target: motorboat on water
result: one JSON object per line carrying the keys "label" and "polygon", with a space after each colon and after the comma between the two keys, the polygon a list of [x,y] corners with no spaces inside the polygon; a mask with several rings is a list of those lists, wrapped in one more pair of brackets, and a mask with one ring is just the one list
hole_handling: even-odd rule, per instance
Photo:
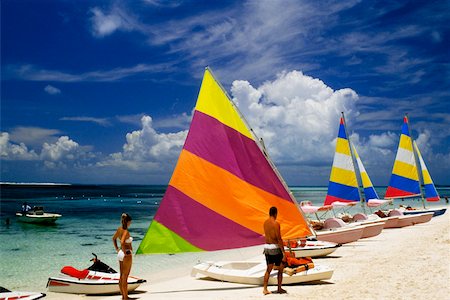
{"label": "motorboat on water", "polygon": [[35,206],[32,210],[28,211],[17,212],[16,215],[18,221],[26,223],[39,224],[54,224],[58,218],[62,216],[61,214],[44,212],[44,211],[43,207],[39,206]]}
{"label": "motorboat on water", "polygon": [[[61,269],[61,274],[55,277],[51,277],[48,279],[47,286],[48,290],[52,292],[64,293],[97,295],[100,294],[117,294],[120,292],[118,284],[120,278],[120,274],[106,264],[100,261],[93,252],[94,258],[90,260],[94,263],[88,268],[83,270],[79,270],[71,266],[66,266]],[[147,281],[133,276],[128,276],[128,291],[131,292],[138,288],[141,284]]]}
{"label": "motorboat on water", "polygon": [[46,294],[44,293],[34,292],[16,291],[12,291],[7,289],[3,287],[0,287],[0,300],[14,300],[18,299],[23,300],[31,300],[40,299],[46,296]]}

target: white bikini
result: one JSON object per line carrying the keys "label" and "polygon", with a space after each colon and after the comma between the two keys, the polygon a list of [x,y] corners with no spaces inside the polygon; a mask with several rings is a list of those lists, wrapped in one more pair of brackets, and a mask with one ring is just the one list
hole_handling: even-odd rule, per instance
{"label": "white bikini", "polygon": [[[124,257],[125,257],[125,253],[124,253],[121,248],[121,251],[120,249],[117,255],[117,257],[119,261],[123,261]],[[132,243],[133,239],[131,236],[125,240],[125,243],[130,244]]]}

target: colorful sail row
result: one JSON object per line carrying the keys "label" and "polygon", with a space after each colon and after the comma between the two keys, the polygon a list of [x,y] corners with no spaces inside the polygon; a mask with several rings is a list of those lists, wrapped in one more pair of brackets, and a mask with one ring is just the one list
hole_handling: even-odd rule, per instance
{"label": "colorful sail row", "polygon": [[424,187],[424,191],[425,197],[427,201],[432,202],[439,201],[440,199],[439,194],[438,194],[434,184],[428,170],[424,161],[417,145],[415,141],[414,142],[414,148],[418,156],[420,165],[422,171],[422,175]]}
{"label": "colorful sail row", "polygon": [[188,134],[167,189],[157,212],[137,251],[138,254],[207,251],[245,247],[264,243],[263,223],[267,219],[269,208],[275,205],[278,209],[278,219],[282,225],[281,232],[284,239],[309,236],[313,234],[295,201],[267,158],[261,150],[255,137],[226,93],[215,79],[209,69],[206,69]]}
{"label": "colorful sail row", "polygon": [[349,141],[346,130],[344,117],[342,116],[340,120],[338,135],[336,142],[336,147],[329,182],[327,195],[325,199],[324,205],[329,205],[336,201],[343,202],[359,202],[360,200],[359,189]]}
{"label": "colorful sail row", "polygon": [[410,135],[407,116],[405,116],[402,128],[399,145],[396,156],[389,185],[386,191],[385,198],[390,199],[396,198],[415,197],[421,195],[419,182],[418,171],[415,159],[413,145],[413,141]]}

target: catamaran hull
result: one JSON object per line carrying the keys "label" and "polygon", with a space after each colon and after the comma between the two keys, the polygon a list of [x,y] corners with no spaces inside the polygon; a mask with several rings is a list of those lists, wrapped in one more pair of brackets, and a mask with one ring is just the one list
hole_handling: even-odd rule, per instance
{"label": "catamaran hull", "polygon": [[285,251],[293,251],[296,257],[322,257],[328,255],[332,253],[342,245],[340,244],[324,241],[308,241],[304,247],[293,247],[289,248],[285,247]]}
{"label": "catamaran hull", "polygon": [[410,215],[402,215],[398,216],[398,221],[395,227],[390,227],[393,228],[399,228],[427,222],[430,221],[433,216],[433,213],[429,212],[431,213],[418,214]]}
{"label": "catamaran hull", "polygon": [[441,208],[437,209],[429,209],[411,210],[407,210],[403,211],[403,214],[406,215],[423,214],[421,213],[433,212],[433,217],[442,215],[446,212],[447,208]]}
{"label": "catamaran hull", "polygon": [[[50,277],[47,284],[48,290],[51,292],[63,293],[80,294],[88,294],[92,295],[107,294],[116,294],[120,293],[118,283],[119,279],[98,279],[100,280],[78,279],[63,276],[59,278],[55,277]],[[128,280],[128,290],[129,292],[133,291],[138,288],[141,284],[146,282],[146,280],[129,277]]]}
{"label": "catamaran hull", "polygon": [[[220,262],[207,262],[198,264],[194,266],[191,275],[196,276],[200,274],[217,280],[243,284],[258,285],[263,285],[264,275],[267,267],[265,262],[228,261],[222,261]],[[300,272],[291,276],[287,275],[283,275],[283,284],[293,284],[305,282],[317,281],[331,279],[334,270],[327,266],[315,266],[314,268],[307,271]],[[277,278],[278,270],[273,270],[270,275],[268,285],[277,285]]]}
{"label": "catamaran hull", "polygon": [[344,244],[356,241],[362,237],[363,231],[363,227],[354,227],[352,228],[336,228],[328,230],[320,231],[316,231],[316,235],[317,239],[323,241],[327,241],[340,244]]}
{"label": "catamaran hull", "polygon": [[381,219],[386,221],[384,225],[384,229],[389,228],[398,228],[398,226],[399,216],[393,216],[389,217],[385,217]]}
{"label": "catamaran hull", "polygon": [[377,222],[369,224],[361,224],[360,227],[361,225],[364,229],[363,228],[363,233],[361,238],[368,238],[373,237],[379,235],[382,231],[384,229],[385,223],[384,221],[379,221],[381,222]]}
{"label": "catamaran hull", "polygon": [[429,222],[432,218],[434,214],[433,212],[429,212],[429,213],[418,214],[408,215],[405,216],[413,216],[416,218],[413,218],[413,224],[419,224]]}

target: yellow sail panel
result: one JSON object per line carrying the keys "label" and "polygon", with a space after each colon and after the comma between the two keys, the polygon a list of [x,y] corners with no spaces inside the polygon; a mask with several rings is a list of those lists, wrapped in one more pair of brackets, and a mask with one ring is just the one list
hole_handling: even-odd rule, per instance
{"label": "yellow sail panel", "polygon": [[416,166],[415,165],[411,165],[400,161],[395,161],[395,162],[392,173],[403,177],[409,179],[413,179],[411,180],[417,181],[419,180]]}
{"label": "yellow sail panel", "polygon": [[351,156],[350,148],[348,140],[349,139],[337,138],[336,147],[336,152],[339,153],[344,154],[350,156]]}
{"label": "yellow sail panel", "polygon": [[251,139],[255,139],[244,122],[228,97],[221,87],[216,81],[209,70],[206,69],[195,109],[212,117],[218,120],[222,123],[232,128]]}
{"label": "yellow sail panel", "polygon": [[413,152],[412,141],[410,137],[403,134],[402,134],[400,138],[399,147],[407,150]]}
{"label": "yellow sail panel", "polygon": [[333,167],[331,173],[330,177],[330,181],[337,183],[338,183],[353,187],[358,187],[356,175],[354,171],[347,170],[339,168]]}

